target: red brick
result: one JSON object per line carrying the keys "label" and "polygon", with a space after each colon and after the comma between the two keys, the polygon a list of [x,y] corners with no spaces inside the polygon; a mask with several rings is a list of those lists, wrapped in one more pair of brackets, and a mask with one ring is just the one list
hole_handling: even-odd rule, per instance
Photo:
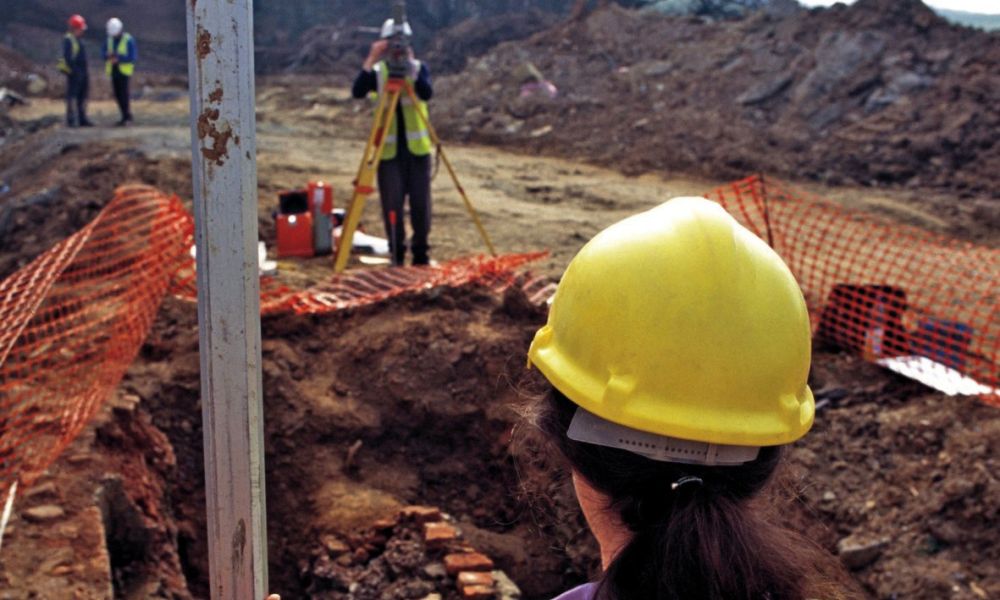
{"label": "red brick", "polygon": [[372,524],[372,528],[378,531],[383,531],[390,530],[396,527],[398,523],[398,518],[383,518],[375,520]]}
{"label": "red brick", "polygon": [[439,521],[443,518],[440,509],[435,507],[421,506],[407,506],[402,509],[400,514],[404,519],[420,523]]}
{"label": "red brick", "polygon": [[321,536],[321,541],[328,552],[333,556],[338,556],[350,551],[348,545],[335,536],[329,534]]}
{"label": "red brick", "polygon": [[459,573],[457,579],[458,586],[461,590],[469,586],[475,586],[492,587],[494,583],[493,575],[489,572],[480,572],[464,571]]}
{"label": "red brick", "polygon": [[463,598],[470,600],[492,600],[496,596],[494,588],[491,586],[467,586],[461,590]]}
{"label": "red brick", "polygon": [[424,540],[426,545],[430,548],[440,548],[445,546],[458,537],[458,532],[456,528],[444,522],[432,522],[424,524]]}
{"label": "red brick", "polygon": [[463,571],[492,571],[494,564],[492,560],[483,554],[472,552],[473,553],[452,554],[446,555],[444,559],[445,566],[449,575],[454,576]]}

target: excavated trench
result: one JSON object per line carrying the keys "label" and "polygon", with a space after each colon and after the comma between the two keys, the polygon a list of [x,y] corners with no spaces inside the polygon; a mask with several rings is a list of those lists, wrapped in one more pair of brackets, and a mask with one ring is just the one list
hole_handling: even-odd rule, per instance
{"label": "excavated trench", "polygon": [[[512,441],[520,388],[525,387],[524,352],[543,315],[514,290],[502,298],[481,290],[435,290],[426,295],[398,299],[374,307],[322,317],[287,316],[263,321],[263,348],[270,573],[272,588],[292,598],[331,597],[309,594],[318,587],[315,563],[332,538],[353,547],[361,530],[411,504],[438,506],[456,520],[465,540],[487,555],[521,587],[525,598],[548,598],[585,578],[596,554],[564,478],[551,478],[552,463],[532,443]],[[177,458],[177,468],[168,478],[168,514],[176,522],[178,555],[192,596],[207,597],[207,581],[196,318],[193,305],[169,299],[139,357],[122,386],[142,398],[154,424],[168,436]],[[122,538],[115,547],[135,542]]]}
{"label": "excavated trench", "polygon": [[[480,290],[436,290],[326,317],[275,317],[263,321],[263,340],[270,574],[273,589],[290,598],[425,598],[427,581],[398,586],[399,574],[374,560],[391,552],[422,574],[429,567],[418,554],[395,552],[413,541],[363,533],[407,504],[435,505],[454,517],[468,543],[491,557],[531,600],[550,598],[593,572],[597,554],[559,466],[533,443],[517,443],[515,406],[540,383],[524,370],[524,352],[543,315],[516,292],[501,298]],[[813,431],[789,452],[786,471],[770,502],[779,520],[840,555],[869,597],[958,598],[973,600],[1000,592],[996,527],[1000,521],[995,463],[1000,426],[997,410],[971,398],[949,398],[821,344],[815,348],[811,382],[821,406]],[[104,435],[107,449],[125,463],[124,492],[145,517],[151,537],[136,536],[136,521],[126,514],[105,519],[117,598],[208,598],[197,329],[194,305],[169,299],[120,391],[140,398],[136,416],[118,427],[129,435]],[[111,512],[127,503],[110,488],[104,501]],[[348,587],[357,580],[373,592],[349,596]],[[861,551],[866,561],[851,562]],[[444,599],[457,597],[452,586]]]}

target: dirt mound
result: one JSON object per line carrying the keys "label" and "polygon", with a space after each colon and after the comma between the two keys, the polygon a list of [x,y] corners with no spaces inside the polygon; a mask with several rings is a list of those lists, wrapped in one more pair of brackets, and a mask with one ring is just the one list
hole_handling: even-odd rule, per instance
{"label": "dirt mound", "polygon": [[[0,148],[0,180],[11,186],[9,193],[0,195],[0,279],[6,277],[58,242],[73,234],[89,222],[114,195],[114,189],[126,183],[148,183],[191,196],[189,162],[181,159],[170,161],[174,168],[164,168],[163,162],[147,158],[140,152],[117,143],[81,144],[65,143],[62,131],[56,130],[49,135],[35,135]],[[60,123],[58,119],[47,118],[36,122],[17,125],[26,133]]]}
{"label": "dirt mound", "polygon": [[0,43],[0,87],[6,87],[13,90],[19,94],[40,93],[46,90],[49,84],[40,73],[40,68],[26,57]]}
{"label": "dirt mound", "polygon": [[529,9],[524,11],[465,20],[438,33],[429,44],[425,58],[437,73],[448,74],[461,72],[472,58],[481,56],[502,42],[523,40],[554,25],[558,19],[553,13],[535,9]]}
{"label": "dirt mound", "polygon": [[374,38],[372,34],[361,31],[355,26],[342,21],[337,24],[329,24],[314,26],[305,31],[294,47],[261,48],[257,51],[256,62],[260,63],[264,72],[307,73],[322,73],[345,78],[352,76],[357,72],[368,51],[368,47]]}
{"label": "dirt mound", "polygon": [[[610,6],[579,21],[562,23],[521,43],[505,43],[457,76],[440,80],[436,99],[442,132],[448,137],[579,157],[638,173],[654,170],[677,170],[729,178],[756,171],[827,181],[934,187],[997,197],[993,177],[1000,165],[1000,150],[994,134],[1000,122],[992,91],[1000,85],[1000,35],[949,25],[916,0],[861,0],[853,5],[798,12],[782,19],[763,13],[744,20],[709,23],[697,18],[661,17]],[[529,61],[558,87],[556,98],[522,89]]]}
{"label": "dirt mound", "polygon": [[[421,58],[431,66],[434,74],[459,73],[471,58],[481,56],[501,42],[524,39],[553,25],[557,19],[554,14],[536,9],[529,9],[522,12],[470,18],[425,37],[426,41],[416,46]],[[319,73],[336,75],[345,78],[353,76],[359,68],[375,35],[345,21],[334,24],[315,26],[303,33],[294,50],[283,48],[264,48],[257,54],[266,71],[280,71],[286,73]]]}
{"label": "dirt mound", "polygon": [[1000,480],[997,459],[1000,454],[1000,410],[972,399],[943,396],[853,357],[820,349],[814,356],[811,380],[819,405],[815,428],[791,454],[793,469],[801,473],[805,503],[812,515],[825,522],[837,537],[823,540],[830,549],[839,549],[846,564],[853,564],[856,576],[876,598],[992,598],[1000,594],[1000,549],[996,535],[1000,530]]}

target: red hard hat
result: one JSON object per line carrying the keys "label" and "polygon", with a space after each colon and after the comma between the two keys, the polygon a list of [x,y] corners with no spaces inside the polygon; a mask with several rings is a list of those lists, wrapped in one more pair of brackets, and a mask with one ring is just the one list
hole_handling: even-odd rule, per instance
{"label": "red hard hat", "polygon": [[79,14],[74,14],[68,19],[68,24],[70,28],[74,29],[87,30],[87,25],[85,19]]}

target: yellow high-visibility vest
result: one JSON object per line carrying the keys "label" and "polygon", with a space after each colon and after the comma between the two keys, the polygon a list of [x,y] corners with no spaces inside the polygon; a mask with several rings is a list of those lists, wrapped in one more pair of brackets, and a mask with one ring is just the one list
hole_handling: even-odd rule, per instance
{"label": "yellow high-visibility vest", "polygon": [[[134,72],[135,63],[127,62],[122,62],[121,59],[128,57],[128,43],[132,40],[132,36],[128,33],[123,33],[115,49],[114,44],[114,38],[107,37],[106,56],[117,55],[119,58],[118,66],[121,74],[127,77],[131,77]],[[106,60],[106,73],[109,77],[112,73],[114,64],[110,60]]]}
{"label": "yellow high-visibility vest", "polygon": [[[418,156],[425,156],[431,153],[432,145],[429,131],[425,124],[429,116],[427,102],[418,100],[416,108],[404,90],[400,97],[404,121],[407,146],[411,154]],[[388,131],[380,160],[390,160],[396,157],[397,152],[398,134],[396,119],[394,118]],[[382,94],[388,81],[388,66],[384,60],[374,66],[378,84],[378,94]],[[414,79],[407,75],[406,80],[411,87],[415,84]]]}
{"label": "yellow high-visibility vest", "polygon": [[[71,58],[75,59],[80,51],[80,44],[77,38],[71,32],[67,32],[64,37],[70,40],[71,44]],[[64,56],[61,56],[57,62],[56,66],[59,71],[69,75],[72,71],[72,69],[66,61]]]}

